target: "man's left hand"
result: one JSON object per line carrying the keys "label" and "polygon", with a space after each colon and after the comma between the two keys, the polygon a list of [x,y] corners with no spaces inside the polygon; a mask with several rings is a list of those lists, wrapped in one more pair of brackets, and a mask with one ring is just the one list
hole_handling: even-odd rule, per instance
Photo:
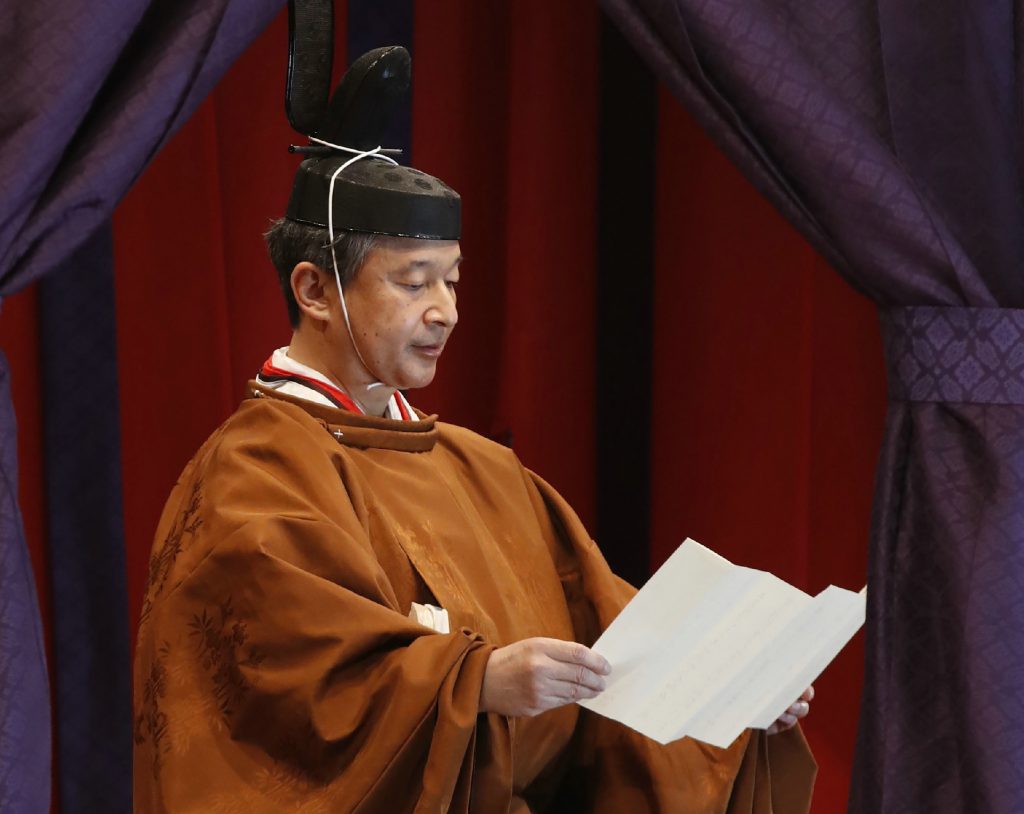
{"label": "man's left hand", "polygon": [[808,714],[810,707],[810,702],[814,696],[814,688],[810,685],[796,702],[792,705],[766,730],[769,735],[776,734],[793,728],[799,720]]}

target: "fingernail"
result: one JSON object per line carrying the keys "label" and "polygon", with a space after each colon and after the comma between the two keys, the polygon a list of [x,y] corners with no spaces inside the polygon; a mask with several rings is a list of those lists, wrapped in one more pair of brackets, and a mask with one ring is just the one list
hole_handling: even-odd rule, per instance
{"label": "fingernail", "polygon": [[611,672],[611,665],[607,660],[603,660],[602,663],[602,671],[601,671],[603,675],[609,675]]}

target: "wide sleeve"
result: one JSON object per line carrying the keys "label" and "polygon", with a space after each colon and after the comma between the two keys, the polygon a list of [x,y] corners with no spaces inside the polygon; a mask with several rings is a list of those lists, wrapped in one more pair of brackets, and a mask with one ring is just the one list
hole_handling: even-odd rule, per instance
{"label": "wide sleeve", "polygon": [[[440,635],[409,620],[399,607],[364,529],[357,483],[346,483],[343,469],[314,434],[292,431],[284,443],[266,444],[258,424],[248,427],[243,442],[224,437],[176,491],[191,496],[161,522],[162,543],[156,547],[136,663],[136,811],[169,812],[359,811],[374,812],[498,811],[507,809],[511,780],[509,731],[503,718],[478,715],[480,689],[491,647],[466,630]],[[267,452],[286,448],[288,456]]]}
{"label": "wide sleeve", "polygon": [[[727,749],[719,749],[686,737],[665,747],[616,722],[582,708],[575,741],[574,761],[564,781],[556,810],[577,810],[601,814],[626,811],[681,814],[801,814],[808,812],[817,768],[799,728],[771,737],[760,731],[746,731]],[[533,473],[527,473],[535,510],[548,537],[579,641],[591,645],[637,591],[614,574],[574,512],[553,488]]]}

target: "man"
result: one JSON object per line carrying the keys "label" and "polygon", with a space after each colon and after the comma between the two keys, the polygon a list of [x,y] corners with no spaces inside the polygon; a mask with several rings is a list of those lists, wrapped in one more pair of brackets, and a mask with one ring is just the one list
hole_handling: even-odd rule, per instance
{"label": "man", "polygon": [[[408,811],[805,812],[814,769],[799,732],[744,734],[726,751],[685,739],[666,748],[571,703],[600,693],[610,666],[588,647],[634,592],[613,575],[571,509],[547,484],[523,468],[510,450],[413,410],[401,391],[428,385],[457,320],[456,291],[461,271],[459,197],[438,180],[380,157],[370,136],[347,122],[314,138],[326,151],[301,165],[287,214],[266,236],[294,327],[292,342],[269,358],[239,410],[211,436],[186,468],[171,495],[156,535],[136,662],[135,806],[145,812]],[[398,75],[409,57],[398,49],[380,49],[355,63],[335,98]],[[775,727],[789,728],[808,708],[802,700]],[[360,109],[357,91],[347,109]]]}

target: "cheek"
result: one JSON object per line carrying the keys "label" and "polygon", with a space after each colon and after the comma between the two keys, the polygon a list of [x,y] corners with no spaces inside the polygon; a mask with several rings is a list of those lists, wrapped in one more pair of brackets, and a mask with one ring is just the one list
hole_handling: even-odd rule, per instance
{"label": "cheek", "polygon": [[387,335],[394,318],[394,308],[386,299],[378,297],[355,299],[349,302],[349,310],[353,328],[358,335],[368,340]]}
{"label": "cheek", "polygon": [[360,331],[366,341],[374,345],[377,353],[385,356],[399,353],[414,337],[417,326],[417,317],[406,309],[391,307],[383,307],[374,315],[374,319],[366,321]]}

